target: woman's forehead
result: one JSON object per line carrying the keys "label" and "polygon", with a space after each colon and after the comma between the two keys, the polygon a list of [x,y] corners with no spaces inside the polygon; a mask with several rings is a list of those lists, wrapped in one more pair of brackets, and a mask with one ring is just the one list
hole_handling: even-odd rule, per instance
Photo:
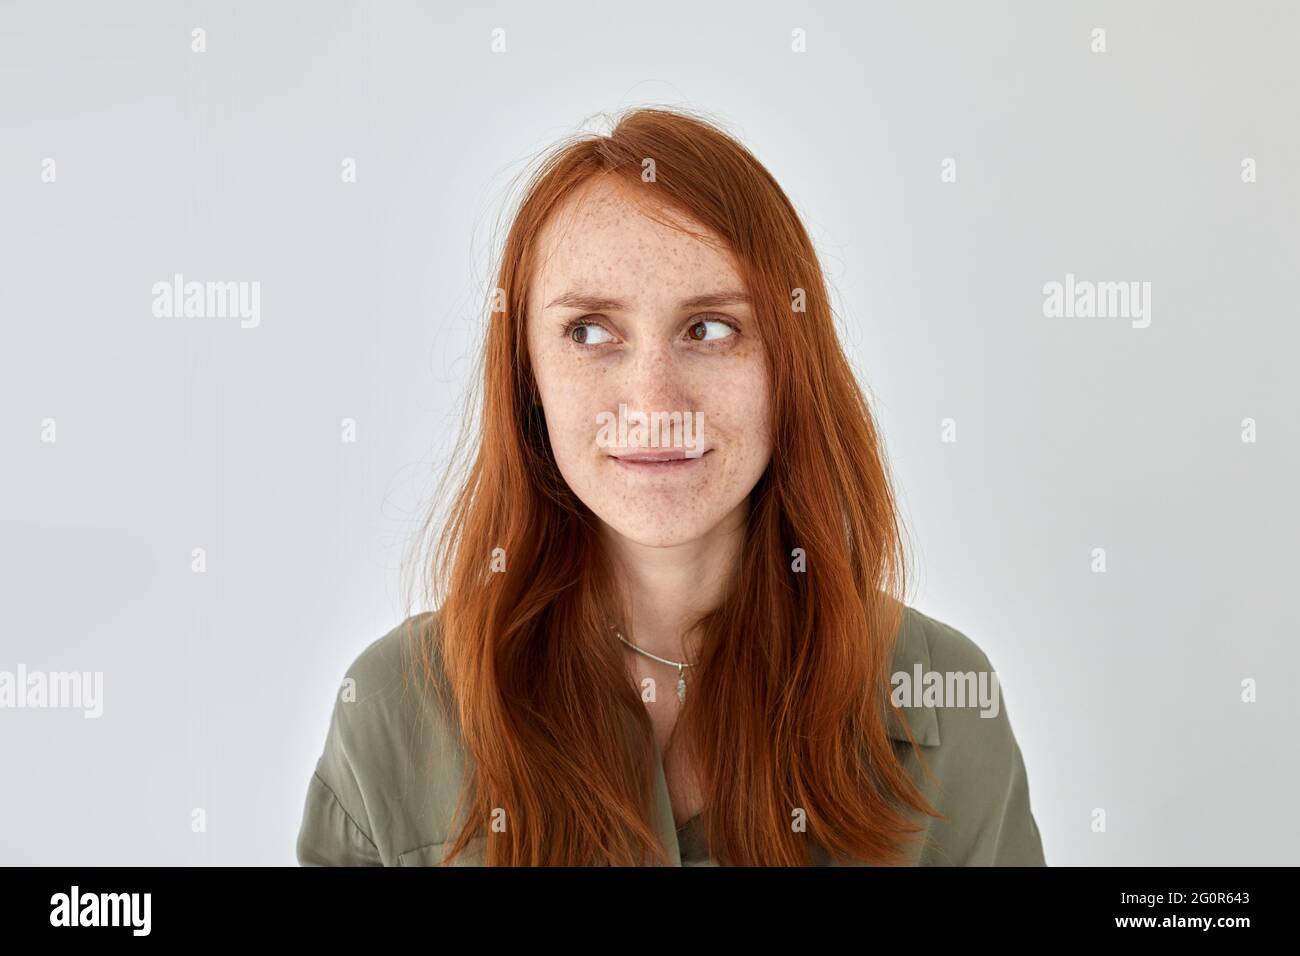
{"label": "woman's forehead", "polygon": [[[612,298],[645,296],[650,291],[670,296],[703,285],[730,287],[741,284],[731,256],[720,241],[697,222],[678,212],[648,207],[629,192],[637,186],[600,183],[589,186],[569,197],[549,220],[538,239],[537,269],[532,281],[533,301],[543,306],[557,295],[578,291],[603,294]],[[679,226],[667,225],[657,220],[667,217]]]}

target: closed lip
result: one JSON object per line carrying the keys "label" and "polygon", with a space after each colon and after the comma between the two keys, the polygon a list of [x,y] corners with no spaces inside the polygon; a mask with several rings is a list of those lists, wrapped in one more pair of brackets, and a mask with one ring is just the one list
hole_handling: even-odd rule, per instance
{"label": "closed lip", "polygon": [[669,464],[675,462],[689,462],[698,461],[714,449],[709,448],[699,455],[689,456],[684,449],[667,449],[630,451],[622,454],[612,454],[608,456],[620,462],[631,464]]}

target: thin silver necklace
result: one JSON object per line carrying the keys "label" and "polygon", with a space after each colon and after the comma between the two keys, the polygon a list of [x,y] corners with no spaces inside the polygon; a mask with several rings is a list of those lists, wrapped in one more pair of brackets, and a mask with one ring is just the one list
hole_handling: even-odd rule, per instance
{"label": "thin silver necklace", "polygon": [[626,639],[616,627],[612,627],[613,631],[621,641],[639,653],[664,664],[678,668],[678,678],[676,686],[677,695],[680,703],[684,703],[686,690],[686,684],[684,676],[684,668],[694,666],[693,664],[683,662],[668,660],[642,649]]}

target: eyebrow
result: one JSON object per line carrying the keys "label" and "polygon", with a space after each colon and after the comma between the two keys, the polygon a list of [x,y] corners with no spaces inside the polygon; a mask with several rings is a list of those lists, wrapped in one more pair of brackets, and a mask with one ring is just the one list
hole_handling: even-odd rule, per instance
{"label": "eyebrow", "polygon": [[[592,311],[625,311],[630,307],[623,301],[580,291],[570,291],[559,296],[546,306],[547,309],[560,306]],[[693,296],[682,300],[677,304],[680,309],[717,307],[738,304],[749,304],[753,301],[747,292],[728,290]]]}

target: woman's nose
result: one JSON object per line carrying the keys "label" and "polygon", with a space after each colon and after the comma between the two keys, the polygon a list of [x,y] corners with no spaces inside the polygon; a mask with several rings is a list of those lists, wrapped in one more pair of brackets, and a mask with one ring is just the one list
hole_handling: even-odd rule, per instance
{"label": "woman's nose", "polygon": [[631,409],[648,412],[661,411],[688,411],[689,390],[688,384],[684,379],[684,370],[667,345],[641,349],[630,365],[624,390],[625,394],[624,400]]}

